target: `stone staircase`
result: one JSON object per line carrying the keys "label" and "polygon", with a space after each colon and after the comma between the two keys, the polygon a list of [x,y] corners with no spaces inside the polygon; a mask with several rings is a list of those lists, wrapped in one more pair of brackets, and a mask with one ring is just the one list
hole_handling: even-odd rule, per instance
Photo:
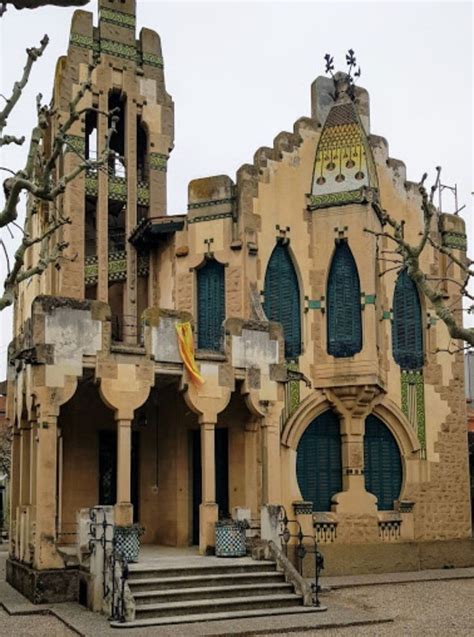
{"label": "stone staircase", "polygon": [[229,559],[202,557],[174,563],[168,561],[163,564],[131,564],[128,584],[135,603],[135,620],[124,623],[112,622],[113,627],[124,628],[179,624],[183,623],[314,612],[314,607],[303,606],[303,596],[296,594],[292,584],[286,582],[284,574],[278,571],[275,562],[265,561],[255,561],[249,558]]}

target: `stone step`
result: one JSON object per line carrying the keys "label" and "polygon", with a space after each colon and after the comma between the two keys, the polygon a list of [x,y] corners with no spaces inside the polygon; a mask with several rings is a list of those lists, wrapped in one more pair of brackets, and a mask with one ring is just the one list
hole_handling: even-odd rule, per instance
{"label": "stone step", "polygon": [[276,571],[276,566],[275,562],[265,561],[259,562],[245,561],[241,563],[234,562],[226,564],[224,559],[224,564],[219,564],[215,563],[198,565],[191,564],[187,566],[168,566],[158,567],[151,565],[147,565],[131,564],[129,568],[130,575],[130,579],[147,579],[151,578],[155,579],[177,577],[185,575],[199,575],[203,577],[210,575],[214,575],[230,573],[258,573],[263,572]]}
{"label": "stone step", "polygon": [[247,610],[224,611],[208,613],[199,613],[187,615],[179,615],[156,618],[138,619],[131,622],[111,622],[111,626],[115,628],[132,628],[183,624],[214,621],[222,621],[234,619],[247,619],[262,617],[286,615],[293,615],[326,611],[327,607],[321,606],[319,608],[300,606],[281,606],[278,608],[266,608]]}
{"label": "stone step", "polygon": [[136,606],[136,619],[167,617],[172,616],[183,616],[183,622],[186,615],[205,614],[216,612],[230,612],[244,610],[262,610],[272,608],[277,608],[283,606],[289,607],[302,605],[303,601],[301,596],[293,593],[291,594],[284,594],[226,598],[218,599],[206,599],[200,600],[140,605]]}
{"label": "stone step", "polygon": [[180,588],[189,588],[207,586],[213,587],[216,586],[224,587],[236,584],[244,585],[247,584],[264,584],[284,582],[284,574],[278,571],[258,572],[236,573],[213,574],[203,577],[199,575],[184,576],[164,578],[156,578],[152,577],[135,579],[134,572],[131,573],[128,582],[133,594],[140,591],[157,591]]}
{"label": "stone step", "polygon": [[266,596],[274,594],[290,594],[294,592],[293,585],[283,582],[275,583],[220,586],[202,586],[194,588],[186,588],[170,589],[158,591],[154,590],[138,592],[132,591],[137,607],[146,604],[151,604],[184,601],[223,598],[231,597],[238,595],[247,597],[254,596]]}

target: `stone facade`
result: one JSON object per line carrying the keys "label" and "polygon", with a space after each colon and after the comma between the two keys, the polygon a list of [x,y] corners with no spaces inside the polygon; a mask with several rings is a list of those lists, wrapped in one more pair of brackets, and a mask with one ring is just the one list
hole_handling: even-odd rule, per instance
{"label": "stone facade", "polygon": [[[421,227],[420,198],[416,184],[407,181],[405,165],[389,156],[387,141],[370,133],[369,95],[339,72],[334,80],[320,77],[311,86],[312,114],[296,121],[291,132],[283,132],[238,170],[235,181],[223,175],[191,181],[187,215],[166,216],[166,163],[174,144],[173,101],[166,91],[159,35],[145,28],[135,40],[135,1],[99,0],[99,27],[87,11],[75,11],[67,55],[58,61],[53,99],[60,123],[89,63],[95,61],[92,90],[82,105],[90,111],[73,130],[61,170],[70,171],[84,154],[103,151],[110,107],[119,109],[119,129],[108,166],[77,178],[68,186],[61,205],[73,222],[62,230],[73,258],[20,286],[15,311],[15,337],[10,349],[8,417],[14,424],[10,574],[18,563],[34,571],[64,570],[79,535],[78,512],[97,505],[114,505],[114,523],[123,527],[138,521],[145,529],[143,542],[182,546],[197,542],[202,553],[214,547],[214,522],[237,507],[248,509],[255,520],[263,504],[282,505],[306,519],[312,505],[314,534],[328,550],[327,571],[341,571],[336,554],[345,555],[345,570],[360,569],[360,560],[350,561],[351,545],[363,545],[365,570],[389,569],[393,550],[407,557],[394,563],[412,566],[424,542],[444,542],[438,567],[448,563],[449,546],[471,536],[463,367],[461,357],[435,353],[450,341],[446,329],[420,297],[424,360],[422,369],[404,371],[394,360],[392,339],[393,299],[398,273],[381,274],[380,251],[390,249],[386,238],[378,245],[374,233],[383,230],[374,201],[405,222],[406,238],[414,241]],[[328,410],[338,416],[341,490],[331,493],[327,510],[318,511],[298,479],[304,432]],[[328,354],[333,307],[327,286],[334,255],[340,245],[349,246],[360,285],[360,345],[349,356]],[[400,487],[388,510],[367,487],[366,439],[367,417],[374,416],[395,445],[400,468]],[[289,333],[270,313],[270,294],[265,294],[267,269],[276,246],[284,247],[295,274],[299,313],[293,327],[298,356],[287,357]],[[210,262],[222,273],[223,313],[215,347],[201,347],[215,313],[203,300],[204,270]],[[196,334],[196,364],[205,383],[195,383],[179,352],[175,325],[190,321]],[[439,239],[462,254],[465,249],[465,231],[460,217],[439,215]],[[428,245],[421,258],[424,269],[441,276],[446,266]],[[315,465],[316,491],[326,478]],[[446,296],[455,296],[456,282],[446,282]],[[462,277],[454,266],[449,278]]]}

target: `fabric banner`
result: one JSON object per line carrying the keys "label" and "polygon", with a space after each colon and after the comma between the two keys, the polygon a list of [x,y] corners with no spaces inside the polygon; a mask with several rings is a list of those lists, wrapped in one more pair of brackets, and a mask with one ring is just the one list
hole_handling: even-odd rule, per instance
{"label": "fabric banner", "polygon": [[178,344],[180,355],[193,383],[200,386],[205,382],[197,367],[194,356],[194,344],[192,330],[190,322],[176,323],[176,329],[178,337]]}

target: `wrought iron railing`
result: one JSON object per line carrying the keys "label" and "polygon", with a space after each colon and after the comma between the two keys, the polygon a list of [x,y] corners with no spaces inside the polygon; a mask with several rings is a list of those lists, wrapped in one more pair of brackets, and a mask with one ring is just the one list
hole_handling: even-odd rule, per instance
{"label": "wrought iron railing", "polygon": [[128,563],[122,551],[117,548],[117,542],[114,531],[114,525],[107,521],[106,509],[94,506],[89,512],[90,523],[89,528],[89,546],[91,553],[96,553],[97,545],[101,545],[103,558],[102,569],[102,583],[103,599],[110,605],[110,620],[122,622],[126,621],[125,594],[126,583],[129,575]]}
{"label": "wrought iron railing", "polygon": [[289,545],[295,546],[295,562],[294,566],[302,577],[304,576],[303,571],[305,557],[312,554],[314,557],[314,579],[311,585],[313,607],[321,607],[319,596],[321,590],[320,583],[320,574],[324,567],[324,560],[323,555],[319,552],[316,539],[313,535],[304,534],[300,522],[295,519],[289,519],[285,507],[280,504],[279,511],[280,537],[282,541],[283,552],[288,559],[288,549]]}

